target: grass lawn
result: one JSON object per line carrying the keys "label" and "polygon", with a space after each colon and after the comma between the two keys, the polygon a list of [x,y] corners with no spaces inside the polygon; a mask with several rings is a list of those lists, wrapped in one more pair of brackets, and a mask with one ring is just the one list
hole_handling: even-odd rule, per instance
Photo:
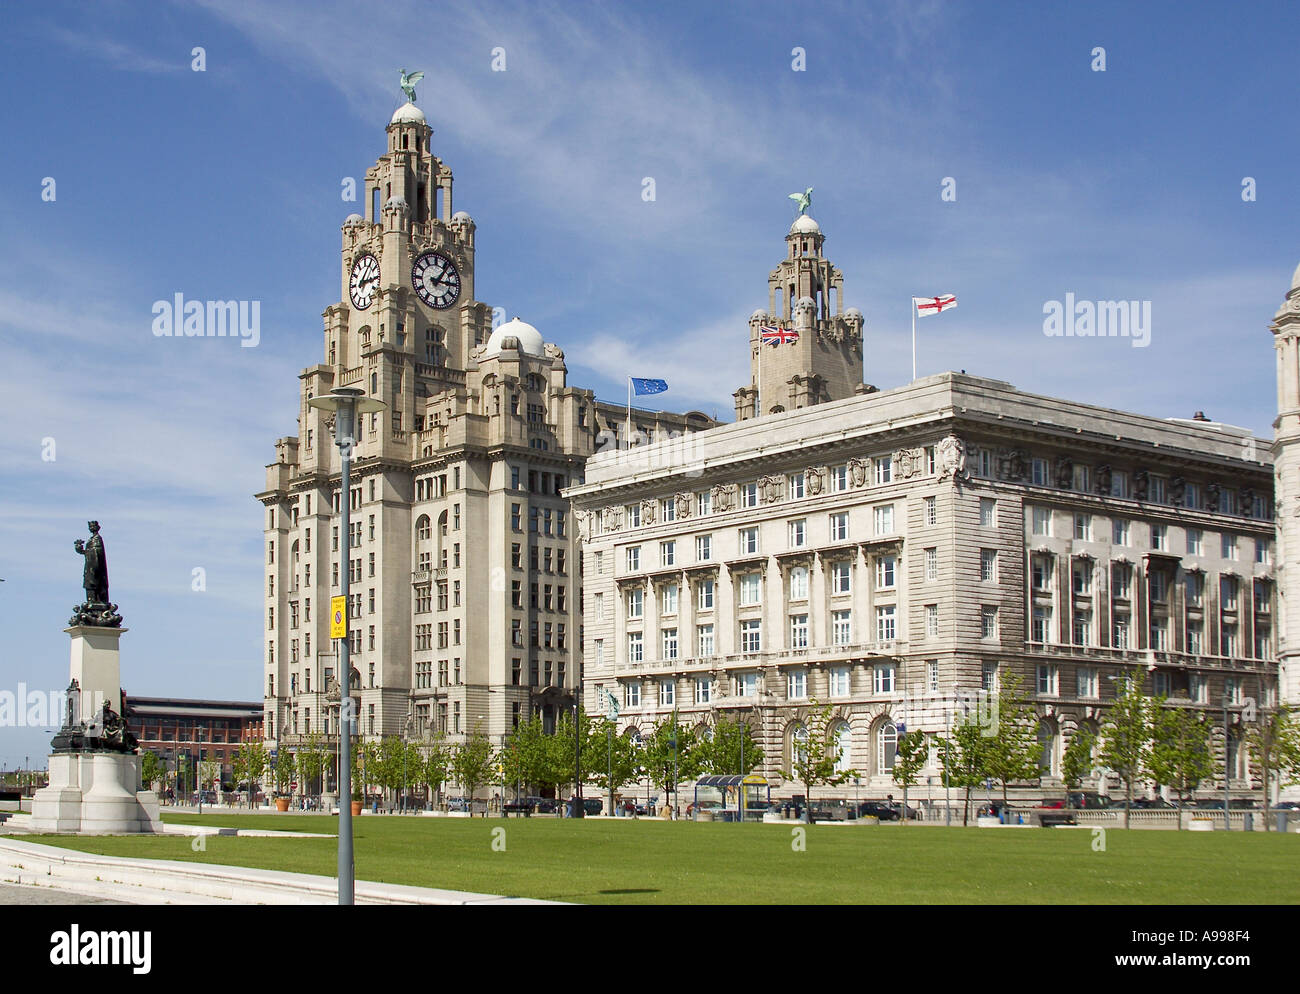
{"label": "grass lawn", "polygon": [[[575,902],[608,904],[809,903],[920,904],[945,903],[1063,904],[1074,903],[1161,904],[1298,903],[1299,835],[1107,830],[1104,852],[1094,851],[1092,830],[989,829],[912,826],[808,827],[805,851],[793,851],[791,826],[754,824],[577,821],[543,818],[502,820],[365,816],[354,820],[357,879]],[[189,837],[82,837],[31,836],[29,840],[110,855],[230,864],[333,876],[336,866],[337,840],[210,837],[205,853],[192,852]],[[335,832],[337,818],[317,815],[191,815],[166,813],[168,822],[312,832]],[[505,828],[506,852],[492,850],[492,830]]]}

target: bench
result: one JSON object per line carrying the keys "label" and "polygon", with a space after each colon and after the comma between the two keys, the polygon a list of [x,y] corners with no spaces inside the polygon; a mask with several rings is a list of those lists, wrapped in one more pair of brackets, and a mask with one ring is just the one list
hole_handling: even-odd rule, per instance
{"label": "bench", "polygon": [[1072,811],[1065,809],[1050,809],[1035,813],[1040,826],[1046,828],[1061,826],[1073,826],[1078,824],[1077,819]]}

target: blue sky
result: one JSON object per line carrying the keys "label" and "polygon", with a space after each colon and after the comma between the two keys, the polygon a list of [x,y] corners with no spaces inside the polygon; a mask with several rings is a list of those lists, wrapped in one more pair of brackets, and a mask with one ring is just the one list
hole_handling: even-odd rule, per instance
{"label": "blue sky", "polygon": [[[1209,415],[1269,435],[1276,390],[1268,325],[1300,256],[1292,169],[1300,136],[1286,121],[1295,94],[1293,9],[1281,4],[752,3],[723,4],[103,3],[14,6],[0,40],[4,152],[0,159],[0,383],[11,414],[0,440],[0,689],[61,687],[67,680],[66,618],[81,594],[73,542],[90,516],[103,522],[114,596],[126,617],[122,682],[134,694],[258,698],[261,682],[261,511],[255,500],[275,438],[295,432],[298,370],[322,359],[320,312],[339,296],[339,224],[357,206],[340,200],[343,177],[360,177],[382,151],[400,66],[427,72],[418,95],[434,129],[434,150],[455,172],[455,203],[478,221],[477,298],[531,322],[566,350],[571,382],[619,399],[626,373],[667,378],[663,406],[727,413],[747,371],[747,314],[767,304],[766,284],[794,210],[786,194],[810,185],[828,256],[844,272],[845,301],[866,314],[866,381],[888,389],[910,378],[909,296],[955,291],[959,310],[921,323],[920,374],[962,368],[1034,391],[1163,416]],[[261,300],[262,343],[153,337],[151,305],[180,292],[188,298]],[[1065,296],[1152,301],[1152,344],[1044,337],[1043,304]],[[0,729],[0,766],[46,751],[44,731]],[[939,199],[944,177],[956,180],[956,202]],[[1094,47],[1106,48],[1106,72],[1091,71]],[[1258,200],[1242,201],[1242,178],[1254,177]],[[506,72],[492,72],[493,48],[505,48]],[[206,71],[191,71],[193,47],[205,49]],[[206,591],[191,590],[193,568],[206,570]],[[655,177],[656,200],[641,200],[645,176]],[[805,49],[806,71],[792,71],[794,47]],[[56,200],[41,199],[44,177],[56,180]]]}

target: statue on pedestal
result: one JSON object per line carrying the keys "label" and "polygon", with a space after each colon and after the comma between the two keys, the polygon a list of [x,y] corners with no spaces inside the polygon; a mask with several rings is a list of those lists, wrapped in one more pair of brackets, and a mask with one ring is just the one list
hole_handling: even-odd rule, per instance
{"label": "statue on pedestal", "polygon": [[78,538],[74,543],[74,550],[84,557],[83,584],[86,599],[82,604],[74,607],[74,612],[69,622],[69,626],[121,627],[122,617],[117,612],[117,606],[109,601],[109,590],[106,554],[98,522],[93,520],[86,523],[92,536],[88,543]]}

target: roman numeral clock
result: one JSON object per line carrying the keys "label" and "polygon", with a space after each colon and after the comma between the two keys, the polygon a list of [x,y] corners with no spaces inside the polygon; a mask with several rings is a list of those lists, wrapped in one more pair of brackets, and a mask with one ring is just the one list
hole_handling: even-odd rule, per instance
{"label": "roman numeral clock", "polygon": [[412,284],[420,299],[433,308],[444,309],[452,307],[459,298],[461,284],[458,270],[450,259],[436,251],[427,251],[418,256],[412,267]]}

